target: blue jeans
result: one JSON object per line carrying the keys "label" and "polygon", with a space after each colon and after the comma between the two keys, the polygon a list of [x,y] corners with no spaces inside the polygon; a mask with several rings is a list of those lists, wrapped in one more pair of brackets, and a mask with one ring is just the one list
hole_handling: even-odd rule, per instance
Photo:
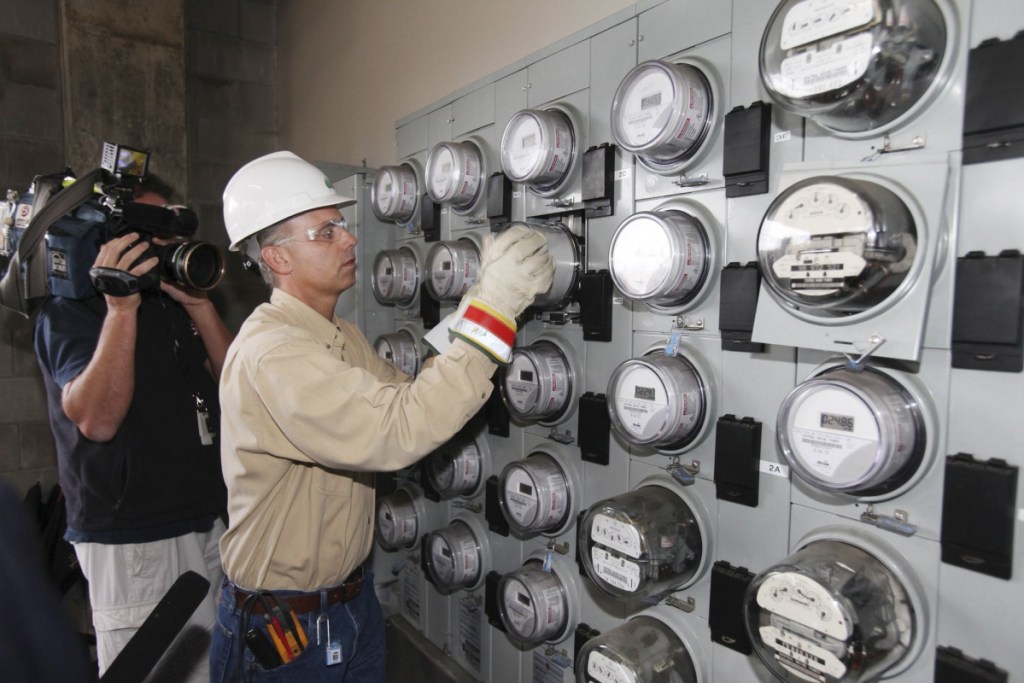
{"label": "blue jeans", "polygon": [[[385,631],[382,611],[373,587],[373,573],[366,569],[362,591],[358,596],[347,602],[328,605],[325,613],[330,623],[330,640],[341,645],[341,663],[330,666],[326,665],[327,630],[325,620],[321,620],[319,646],[317,642],[317,620],[321,613],[318,609],[297,616],[310,641],[308,646],[296,659],[272,669],[264,669],[241,640],[243,633],[250,628],[265,629],[262,615],[253,615],[244,627],[240,623],[242,609],[237,605],[235,588],[226,579],[221,590],[210,653],[210,683],[240,683],[250,681],[298,682],[302,683],[322,681],[361,683],[383,683],[385,679]],[[279,596],[295,595],[296,591],[274,591]],[[243,662],[239,670],[239,656]]]}

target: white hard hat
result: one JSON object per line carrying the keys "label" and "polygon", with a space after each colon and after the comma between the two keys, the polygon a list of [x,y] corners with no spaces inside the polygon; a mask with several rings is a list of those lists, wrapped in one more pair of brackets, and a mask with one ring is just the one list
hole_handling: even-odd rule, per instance
{"label": "white hard hat", "polygon": [[266,228],[292,216],[312,210],[330,206],[342,207],[354,204],[356,200],[336,193],[327,177],[317,167],[288,151],[280,151],[257,158],[239,169],[229,181],[223,193],[223,211],[225,224],[230,241],[229,250],[236,252],[246,239]]}

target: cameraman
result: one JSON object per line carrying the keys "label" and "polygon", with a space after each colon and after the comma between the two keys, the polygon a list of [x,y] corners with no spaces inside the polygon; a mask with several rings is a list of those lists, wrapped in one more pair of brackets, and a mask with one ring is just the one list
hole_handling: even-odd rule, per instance
{"label": "cameraman", "polygon": [[[223,530],[226,495],[219,463],[217,379],[232,336],[208,296],[161,281],[159,287],[124,296],[96,295],[84,300],[52,297],[42,305],[35,327],[35,348],[45,383],[51,427],[56,443],[60,481],[67,499],[67,540],[72,542],[88,584],[101,674],[107,668],[180,574],[190,569],[209,579],[213,588],[169,652],[179,648],[186,653],[164,657],[160,667],[187,667],[178,680],[207,681],[206,651],[215,617],[215,592],[222,579],[218,543]],[[102,244],[94,265],[126,271],[137,277],[153,269],[159,261],[155,256],[135,264],[148,245],[133,231]],[[134,190],[135,201],[165,206],[172,193],[167,187],[143,180]]]}

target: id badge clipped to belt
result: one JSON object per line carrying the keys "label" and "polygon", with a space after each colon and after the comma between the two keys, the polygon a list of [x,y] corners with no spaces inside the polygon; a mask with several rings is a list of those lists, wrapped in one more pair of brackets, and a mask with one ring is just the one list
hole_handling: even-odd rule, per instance
{"label": "id badge clipped to belt", "polygon": [[[317,629],[317,645],[325,644],[325,662],[327,666],[332,666],[340,664],[343,660],[341,641],[331,639],[329,618],[326,614],[322,613],[317,617],[316,625]],[[326,626],[326,637],[322,642],[322,631],[325,624]]]}

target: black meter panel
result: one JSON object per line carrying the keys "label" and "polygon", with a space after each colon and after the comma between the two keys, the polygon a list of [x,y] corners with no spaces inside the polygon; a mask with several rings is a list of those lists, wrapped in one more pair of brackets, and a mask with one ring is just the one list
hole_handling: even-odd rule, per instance
{"label": "black meter panel", "polygon": [[425,354],[423,348],[413,332],[405,327],[401,327],[393,332],[381,335],[374,342],[374,349],[378,356],[391,362],[407,375],[414,377],[420,370]]}
{"label": "black meter panel", "polygon": [[789,557],[758,574],[750,584],[744,600],[744,616],[749,637],[759,658],[778,679],[785,681],[818,681],[825,683],[872,681],[891,677],[910,666],[925,642],[929,614],[920,588],[898,552],[866,537],[862,540],[845,536],[830,538],[828,534],[818,534]]}
{"label": "black meter panel", "polygon": [[[872,351],[886,357],[916,360],[925,341],[925,314],[930,303],[932,282],[951,267],[944,231],[953,221],[952,210],[944,200],[949,169],[944,162],[886,166],[886,175],[814,172],[825,165],[807,165],[805,170],[784,171],[779,192],[762,219],[755,244],[762,280],[753,330],[753,341],[847,353]],[[931,340],[937,348],[948,345],[948,330]]]}
{"label": "black meter panel", "polygon": [[649,60],[639,64],[626,74],[614,95],[611,111],[611,129],[614,140],[622,149],[633,154],[644,167],[656,173],[668,175],[680,173],[697,159],[709,138],[716,121],[719,106],[717,78],[709,66],[700,61],[686,60],[675,62],[664,60]]}
{"label": "black meter panel", "polygon": [[454,240],[433,243],[426,254],[424,265],[424,280],[427,292],[431,297],[440,302],[458,302],[470,287],[478,281],[480,270],[480,246],[476,240],[468,236]]}
{"label": "black meter panel", "polygon": [[559,424],[573,416],[583,379],[580,373],[580,364],[576,357],[577,351],[561,337],[554,334],[548,334],[527,345],[518,345],[513,349],[509,365],[503,369],[500,382],[501,397],[511,417],[520,424],[537,424],[548,426]]}
{"label": "black meter panel", "polygon": [[378,303],[406,310],[415,308],[419,302],[419,296],[421,276],[420,259],[414,249],[407,244],[397,248],[381,250],[375,257],[371,273],[371,288],[374,296]]}
{"label": "black meter panel", "polygon": [[433,147],[428,157],[425,170],[427,191],[432,200],[436,203],[448,206],[457,213],[464,214],[471,212],[482,197],[486,172],[483,153],[479,144],[470,140],[454,142],[442,142]]}
{"label": "black meter panel", "polygon": [[942,86],[950,73],[951,52],[955,52],[954,22],[949,4],[943,0],[785,0],[777,6],[762,36],[759,64],[761,79],[770,96],[783,108],[812,120],[837,137],[852,137],[872,135],[892,128],[914,116]]}
{"label": "black meter panel", "polygon": [[579,156],[577,131],[578,126],[568,111],[562,108],[551,107],[546,109],[524,109],[514,114],[506,125],[500,145],[501,166],[507,177],[514,182],[524,184],[532,191],[542,196],[549,196],[559,193],[569,178]]}
{"label": "black meter panel", "polygon": [[690,310],[704,299],[716,280],[721,252],[718,222],[698,203],[680,200],[663,204],[652,211],[639,211],[626,218],[615,231],[609,247],[608,262],[613,283],[626,299],[643,304],[658,313],[678,313]]}
{"label": "black meter panel", "polygon": [[486,439],[473,437],[464,430],[434,451],[424,461],[424,473],[433,488],[444,501],[460,497],[471,498],[482,492],[487,477],[488,447]]}
{"label": "black meter panel", "polygon": [[574,461],[563,455],[558,457],[552,452],[538,449],[523,459],[509,463],[501,472],[498,485],[499,505],[502,513],[511,528],[521,537],[529,537],[541,534],[548,536],[557,536],[569,529],[575,521],[581,494],[580,476]]}
{"label": "black meter panel", "polygon": [[414,484],[408,483],[402,485],[392,493],[382,497],[377,501],[376,514],[375,537],[379,545],[386,551],[414,548],[424,530],[425,516],[425,501],[422,490]]}
{"label": "black meter panel", "polygon": [[709,365],[694,348],[680,345],[674,349],[663,347],[650,349],[643,356],[627,360],[614,369],[610,377],[607,390],[609,415],[614,433],[628,444],[641,451],[650,450],[672,453],[684,452],[693,449],[704,440],[714,419],[717,382]]}
{"label": "black meter panel", "polygon": [[383,166],[378,169],[371,186],[371,204],[374,215],[381,221],[390,222],[400,226],[408,226],[414,221],[422,192],[421,173],[412,163],[408,162],[394,166]]}
{"label": "black meter panel", "polygon": [[522,648],[531,648],[541,644],[562,642],[573,634],[579,620],[580,600],[575,568],[561,557],[546,557],[542,554],[534,554],[519,568],[501,577],[498,582],[497,593],[498,614],[509,638]]}
{"label": "black meter panel", "polygon": [[706,571],[712,553],[707,513],[701,503],[668,481],[657,479],[643,483],[633,491],[598,502],[589,508],[578,527],[578,548],[585,572],[601,591],[617,599],[629,601],[684,588],[698,581]]}
{"label": "black meter panel", "polygon": [[616,627],[589,640],[580,648],[576,658],[576,679],[577,683],[683,683],[704,683],[710,680],[711,662],[703,643],[708,636],[701,637],[681,616],[676,608],[657,606],[640,613]]}
{"label": "black meter panel", "polygon": [[894,497],[916,483],[926,469],[937,438],[930,398],[906,377],[878,369],[847,364],[834,364],[818,371],[795,387],[784,399],[779,409],[776,431],[779,451],[801,482],[819,491],[870,500],[879,500]]}
{"label": "black meter panel", "polygon": [[488,570],[490,550],[486,531],[478,519],[469,515],[455,518],[449,526],[430,532],[425,539],[423,551],[428,573],[435,588],[441,593],[447,595],[462,589],[468,590],[476,588],[482,584]]}

